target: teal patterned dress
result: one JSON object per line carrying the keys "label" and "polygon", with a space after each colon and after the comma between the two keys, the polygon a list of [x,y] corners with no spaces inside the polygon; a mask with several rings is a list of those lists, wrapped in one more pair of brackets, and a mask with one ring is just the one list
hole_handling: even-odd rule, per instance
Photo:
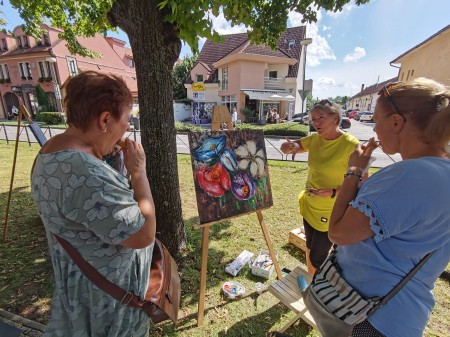
{"label": "teal patterned dress", "polygon": [[85,259],[110,281],[143,298],[148,287],[150,262],[152,258],[153,244],[143,249],[130,249],[119,244],[140,230],[144,223],[144,219],[133,196],[133,191],[128,180],[104,162],[86,153],[72,150],[37,155],[31,179],[32,195],[46,230],[52,264],[54,269],[55,289],[53,297],[51,318],[44,336],[102,337],[147,336],[151,322],[144,311],[123,305],[99,289],[88,280],[59,244],[53,234],[59,235],[71,243]]}

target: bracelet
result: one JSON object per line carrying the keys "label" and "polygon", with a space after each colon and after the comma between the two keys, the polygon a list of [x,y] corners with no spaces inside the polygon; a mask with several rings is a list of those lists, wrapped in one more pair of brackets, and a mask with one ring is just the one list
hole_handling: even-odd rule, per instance
{"label": "bracelet", "polygon": [[331,198],[335,198],[336,196],[336,189],[332,189],[332,193]]}
{"label": "bracelet", "polygon": [[350,171],[348,172],[345,174],[344,173],[344,178],[351,176],[357,176],[359,179],[359,181],[362,181],[362,175],[359,173]]}

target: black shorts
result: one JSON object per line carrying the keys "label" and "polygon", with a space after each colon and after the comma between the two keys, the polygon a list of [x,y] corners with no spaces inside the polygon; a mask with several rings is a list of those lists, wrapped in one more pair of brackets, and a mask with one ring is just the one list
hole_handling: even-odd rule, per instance
{"label": "black shorts", "polygon": [[310,259],[311,263],[316,269],[320,267],[327,257],[332,246],[332,242],[328,238],[328,232],[321,232],[315,229],[304,219],[303,220],[304,227],[306,239],[306,245],[310,252]]}

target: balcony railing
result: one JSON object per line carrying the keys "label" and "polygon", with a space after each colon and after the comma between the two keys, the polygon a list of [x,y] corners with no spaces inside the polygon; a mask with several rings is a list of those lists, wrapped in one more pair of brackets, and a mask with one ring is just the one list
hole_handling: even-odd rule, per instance
{"label": "balcony railing", "polygon": [[267,89],[280,89],[284,90],[285,88],[285,80],[282,78],[275,78],[265,77],[264,80],[264,88]]}

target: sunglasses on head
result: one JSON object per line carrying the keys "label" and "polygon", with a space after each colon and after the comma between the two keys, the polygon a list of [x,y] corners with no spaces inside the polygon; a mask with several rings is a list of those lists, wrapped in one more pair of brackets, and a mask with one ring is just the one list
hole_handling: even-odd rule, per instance
{"label": "sunglasses on head", "polygon": [[328,99],[325,99],[321,100],[318,102],[314,104],[314,106],[323,105],[331,107],[333,107],[333,105]]}
{"label": "sunglasses on head", "polygon": [[394,98],[391,96],[390,91],[391,90],[401,82],[393,82],[386,84],[378,93],[378,95],[384,95],[382,96],[388,99],[388,100],[394,108],[396,113],[400,115],[406,120],[404,116],[400,111],[398,107],[395,102]]}

